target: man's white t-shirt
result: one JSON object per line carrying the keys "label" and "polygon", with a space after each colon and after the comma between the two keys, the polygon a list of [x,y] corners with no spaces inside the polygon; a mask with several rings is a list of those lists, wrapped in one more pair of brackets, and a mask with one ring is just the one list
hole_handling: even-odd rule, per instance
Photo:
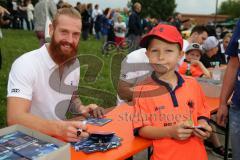
{"label": "man's white t-shirt", "polygon": [[183,49],[181,49],[185,52],[190,43],[186,40],[184,38],[183,41]]}
{"label": "man's white t-shirt", "polygon": [[[51,120],[61,119],[65,119],[65,115],[68,109],[69,103],[73,92],[77,90],[79,82],[80,72],[80,65],[78,59],[74,60],[76,61],[70,65],[64,67],[64,71],[61,80],[59,74],[59,67],[52,59],[49,54],[45,44],[42,47],[36,50],[27,53],[16,59],[12,66],[11,70],[9,74],[8,87],[8,93],[7,97],[17,97],[25,99],[31,101],[30,113],[43,118]],[[22,107],[20,106],[14,106],[17,107]]]}
{"label": "man's white t-shirt", "polygon": [[146,50],[145,48],[141,48],[132,52],[125,57],[121,64],[120,79],[126,82],[133,84],[135,84],[145,79],[153,70],[150,64],[149,65],[149,60],[146,54]]}
{"label": "man's white t-shirt", "polygon": [[185,52],[186,50],[189,45],[190,44],[187,40],[183,39],[183,49],[182,50],[184,53],[183,57],[178,61],[178,65],[176,69],[177,71],[178,69],[178,67],[182,65],[184,61],[185,57],[186,59]]}
{"label": "man's white t-shirt", "polygon": [[92,17],[94,21],[95,22],[98,15],[102,15],[102,11],[99,9],[96,10],[95,8],[92,13]]}
{"label": "man's white t-shirt", "polygon": [[[121,64],[120,79],[121,80],[123,81],[134,85],[142,81],[151,74],[153,70],[149,62],[149,60],[146,54],[146,50],[145,48],[141,48],[130,53],[125,57]],[[124,102],[124,100],[121,100],[119,96],[117,96],[117,104],[120,104]]]}

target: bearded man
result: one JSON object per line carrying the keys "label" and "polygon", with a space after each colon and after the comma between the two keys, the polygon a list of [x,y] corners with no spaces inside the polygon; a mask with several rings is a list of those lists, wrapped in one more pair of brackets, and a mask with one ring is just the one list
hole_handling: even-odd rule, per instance
{"label": "bearded man", "polygon": [[[41,48],[24,54],[13,63],[9,76],[7,102],[7,119],[8,125],[20,124],[52,136],[59,137],[64,140],[72,142],[78,141],[81,138],[88,136],[85,125],[80,121],[74,121],[66,120],[66,112],[69,111],[70,106],[72,106],[70,110],[81,114],[94,113],[92,114],[100,118],[103,114],[103,109],[95,104],[84,106],[81,102],[77,93],[80,74],[80,66],[79,61],[77,58],[77,51],[81,33],[81,28],[82,26],[80,13],[72,8],[64,8],[58,10],[49,29],[51,37],[51,42],[42,46]],[[79,127],[83,130],[79,134]]]}

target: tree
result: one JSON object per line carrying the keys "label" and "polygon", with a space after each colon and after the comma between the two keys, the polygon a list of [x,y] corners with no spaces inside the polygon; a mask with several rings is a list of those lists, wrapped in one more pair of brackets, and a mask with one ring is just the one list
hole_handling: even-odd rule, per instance
{"label": "tree", "polygon": [[240,15],[240,1],[238,0],[229,0],[222,2],[220,6],[219,13],[221,14],[225,14],[230,15],[234,18],[239,17]]}
{"label": "tree", "polygon": [[147,17],[148,16],[160,19],[165,20],[170,16],[172,16],[175,9],[177,5],[176,6],[175,0],[131,0],[131,1],[133,5],[136,1],[137,2],[141,3],[142,7],[142,11],[141,14],[143,17]]}

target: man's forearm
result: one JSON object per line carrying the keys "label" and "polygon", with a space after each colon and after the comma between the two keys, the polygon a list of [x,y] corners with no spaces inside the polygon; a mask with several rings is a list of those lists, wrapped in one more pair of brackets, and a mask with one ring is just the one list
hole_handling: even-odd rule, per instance
{"label": "man's forearm", "polygon": [[29,113],[21,113],[21,115],[15,116],[8,116],[8,125],[20,124],[21,125],[25,126],[29,128],[34,129],[46,134],[53,136],[57,136],[59,131],[59,126],[57,121],[51,120],[46,120],[36,116]]}
{"label": "man's forearm", "polygon": [[233,92],[234,84],[236,80],[237,73],[239,66],[238,58],[236,57],[231,57],[231,58],[227,67],[224,77],[224,79],[221,92],[220,99],[220,105],[227,105],[227,103],[232,93]]}
{"label": "man's forearm", "polygon": [[125,81],[121,80],[119,80],[118,87],[118,94],[120,98],[126,101],[132,101],[133,96],[134,86],[132,83],[129,83]]}
{"label": "man's forearm", "polygon": [[121,99],[125,100],[126,101],[132,101],[133,95],[133,88],[132,87],[130,88],[125,88],[119,89],[119,92],[118,92]]}

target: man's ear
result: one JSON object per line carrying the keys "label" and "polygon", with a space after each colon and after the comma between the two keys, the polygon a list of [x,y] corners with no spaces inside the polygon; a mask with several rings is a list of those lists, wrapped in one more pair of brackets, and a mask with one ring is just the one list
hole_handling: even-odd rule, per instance
{"label": "man's ear", "polygon": [[49,34],[51,38],[53,36],[54,28],[52,22],[50,25],[49,23]]}
{"label": "man's ear", "polygon": [[148,49],[146,47],[146,52],[145,53],[148,58],[150,57],[150,53]]}

